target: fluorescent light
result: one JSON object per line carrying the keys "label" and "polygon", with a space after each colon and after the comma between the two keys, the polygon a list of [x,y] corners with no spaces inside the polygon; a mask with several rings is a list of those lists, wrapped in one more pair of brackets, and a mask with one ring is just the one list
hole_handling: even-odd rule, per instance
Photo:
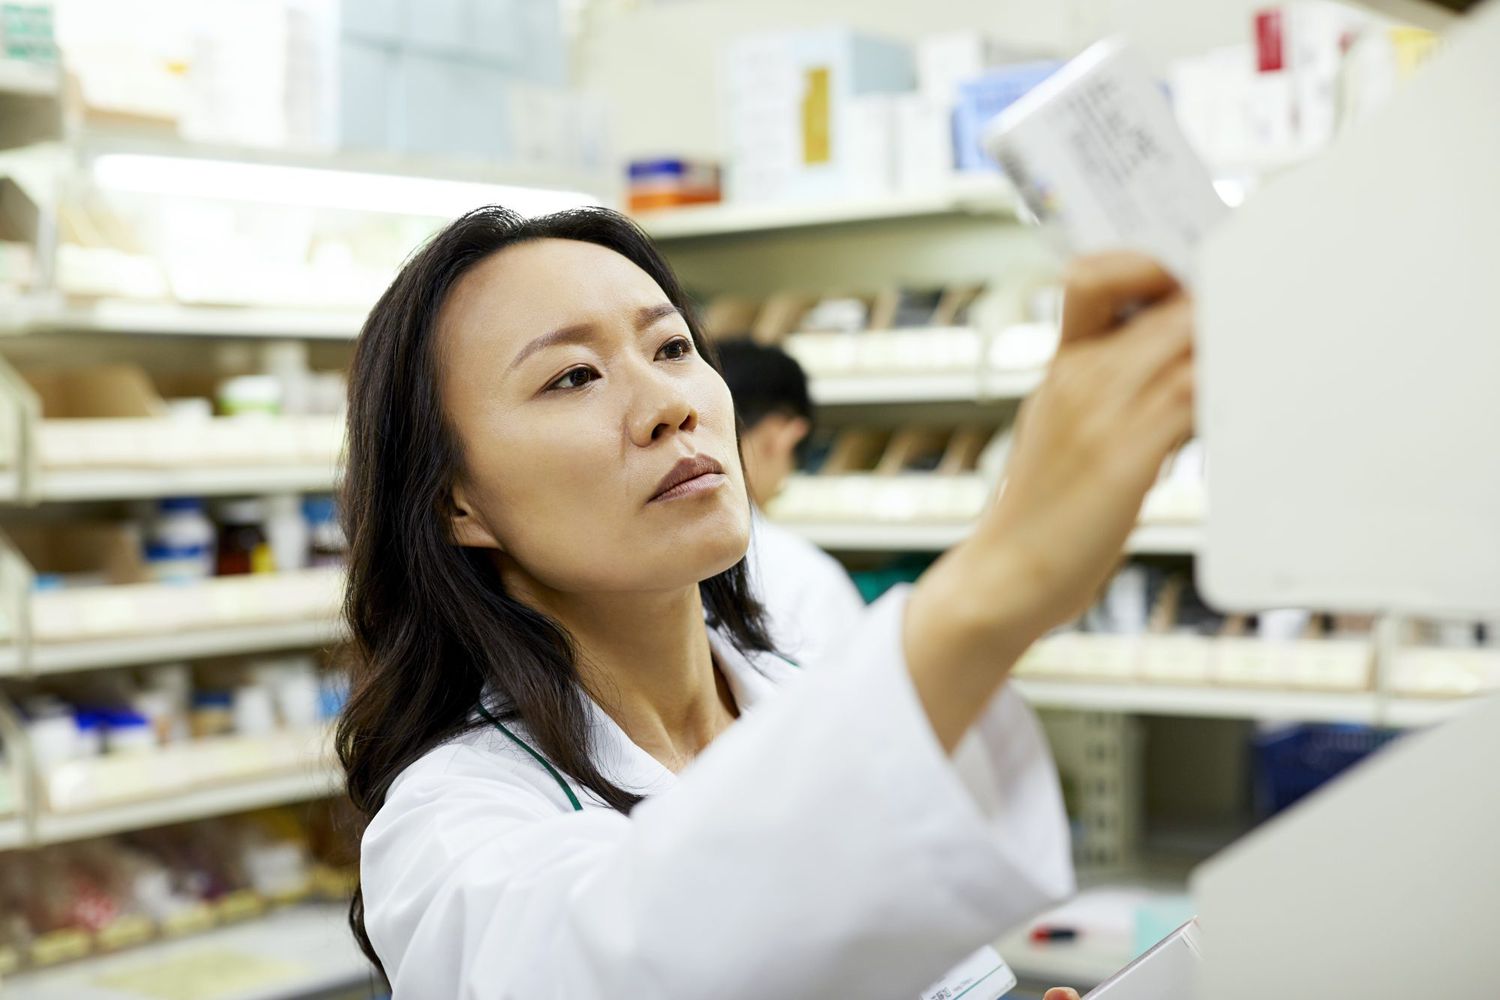
{"label": "fluorescent light", "polygon": [[474,208],[495,203],[530,217],[568,208],[599,204],[599,200],[582,192],[343,170],[173,156],[113,153],[99,156],[91,162],[94,179],[102,188],[141,193],[450,218]]}

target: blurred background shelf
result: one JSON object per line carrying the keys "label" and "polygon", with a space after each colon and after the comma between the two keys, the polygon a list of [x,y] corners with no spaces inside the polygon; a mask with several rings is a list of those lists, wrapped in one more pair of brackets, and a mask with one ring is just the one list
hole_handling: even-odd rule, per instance
{"label": "blurred background shelf", "polygon": [[40,97],[53,97],[59,92],[61,76],[57,66],[22,60],[0,58],[0,99],[9,96]]}
{"label": "blurred background shelf", "polygon": [[219,784],[159,798],[72,813],[40,813],[35,820],[35,837],[29,842],[40,845],[59,843],[200,819],[329,796],[339,792],[342,774],[335,766],[325,764],[295,771],[261,777],[233,778]]}
{"label": "blurred background shelf", "polygon": [[1019,400],[1029,395],[1041,382],[1043,372],[970,372],[886,374],[845,374],[816,376],[810,379],[810,390],[814,403],[821,406],[948,402],[979,402],[995,400]]}
{"label": "blurred background shelf", "polygon": [[85,305],[61,305],[53,303],[30,303],[19,305],[0,321],[0,332],[15,335],[82,334],[350,341],[356,338],[365,317],[361,314],[335,310],[194,306],[141,301],[107,300]]}
{"label": "blurred background shelf", "polygon": [[1018,204],[1014,191],[1007,185],[986,177],[980,183],[946,192],[824,202],[711,205],[665,210],[640,216],[637,221],[655,239],[663,241],[699,238],[749,235],[825,226],[847,225],[912,218],[967,215],[1014,219]]}
{"label": "blurred background shelf", "polygon": [[212,997],[216,1000],[289,1000],[293,998],[327,996],[369,984],[372,973],[368,963],[354,943],[347,925],[347,908],[342,904],[306,904],[274,910],[264,917],[207,931],[187,938],[159,941],[118,954],[87,959],[54,969],[23,973],[5,982],[7,1000],[140,1000],[144,997]]}
{"label": "blurred background shelf", "polygon": [[328,465],[247,466],[217,468],[201,465],[190,468],[67,470],[41,472],[37,499],[43,502],[151,498],[169,496],[225,496],[274,493],[329,492],[334,486],[337,472]]}
{"label": "blurred background shelf", "polygon": [[1376,724],[1379,720],[1378,700],[1373,693],[1321,693],[1200,686],[1171,686],[1138,681],[1119,683],[1043,680],[1019,677],[1012,682],[1032,706],[1044,708],[1208,718],[1245,719]]}
{"label": "blurred background shelf", "polygon": [[[240,627],[41,645],[33,648],[31,665],[33,673],[40,675],[81,670],[149,664],[330,645],[342,639],[342,626],[331,618],[249,625]],[[20,665],[0,659],[0,675],[17,673]]]}
{"label": "blurred background shelf", "polygon": [[26,833],[23,819],[18,816],[7,816],[0,819],[0,851],[10,850],[23,846],[26,842]]}
{"label": "blurred background shelf", "polygon": [[[838,522],[807,522],[777,521],[784,527],[825,549],[834,551],[899,552],[941,552],[955,545],[972,531],[972,523]],[[1190,555],[1197,551],[1201,541],[1201,527],[1194,525],[1142,525],[1128,538],[1126,551],[1133,554]]]}

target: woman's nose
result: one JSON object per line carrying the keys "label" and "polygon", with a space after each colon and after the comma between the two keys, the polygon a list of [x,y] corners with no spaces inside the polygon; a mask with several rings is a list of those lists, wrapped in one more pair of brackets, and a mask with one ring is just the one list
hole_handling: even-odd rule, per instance
{"label": "woman's nose", "polygon": [[647,377],[637,392],[637,401],[631,421],[630,437],[637,446],[644,447],[679,432],[689,432],[697,428],[698,412],[674,380],[661,377]]}

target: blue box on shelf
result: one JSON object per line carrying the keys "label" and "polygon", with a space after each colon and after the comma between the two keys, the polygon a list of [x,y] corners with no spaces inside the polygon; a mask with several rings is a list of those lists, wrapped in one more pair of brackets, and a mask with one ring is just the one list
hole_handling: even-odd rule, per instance
{"label": "blue box on shelf", "polygon": [[990,120],[1000,113],[1063,65],[1060,61],[1046,60],[1001,67],[961,83],[954,115],[955,166],[962,171],[982,171],[999,172],[999,167],[983,150],[981,140],[984,128]]}

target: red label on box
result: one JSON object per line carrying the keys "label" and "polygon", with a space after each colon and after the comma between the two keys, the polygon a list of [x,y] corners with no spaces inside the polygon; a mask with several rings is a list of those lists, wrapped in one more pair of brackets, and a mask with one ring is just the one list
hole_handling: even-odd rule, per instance
{"label": "red label on box", "polygon": [[1279,71],[1285,68],[1283,24],[1283,11],[1279,8],[1272,8],[1258,12],[1255,16],[1255,32],[1257,51],[1257,68],[1259,72]]}

